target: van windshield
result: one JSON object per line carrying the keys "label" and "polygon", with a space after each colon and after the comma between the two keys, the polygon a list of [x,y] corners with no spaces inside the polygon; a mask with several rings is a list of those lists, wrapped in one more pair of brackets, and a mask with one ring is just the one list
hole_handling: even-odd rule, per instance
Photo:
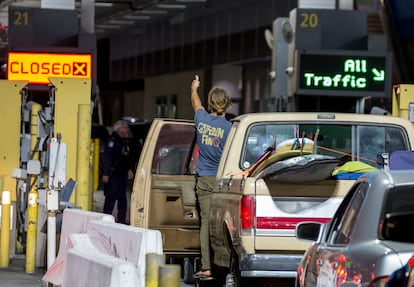
{"label": "van windshield", "polygon": [[294,142],[312,143],[314,153],[325,155],[334,156],[342,162],[358,160],[377,168],[382,168],[377,162],[377,156],[386,153],[390,156],[392,152],[399,150],[409,150],[409,141],[404,129],[397,126],[380,126],[356,124],[341,124],[337,123],[333,124],[290,124],[268,123],[254,124],[250,127],[244,142],[243,151],[240,163],[240,167],[244,170],[249,169],[265,152],[270,147],[276,147],[276,153],[281,149],[295,149]]}

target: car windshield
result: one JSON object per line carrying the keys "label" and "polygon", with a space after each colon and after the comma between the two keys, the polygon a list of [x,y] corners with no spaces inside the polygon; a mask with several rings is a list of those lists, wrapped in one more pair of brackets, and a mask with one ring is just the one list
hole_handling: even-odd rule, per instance
{"label": "car windshield", "polygon": [[244,148],[240,163],[240,167],[245,170],[250,168],[268,148],[273,146],[277,148],[276,152],[283,146],[289,148],[293,148],[293,144],[295,140],[299,141],[310,142],[315,145],[314,151],[318,154],[333,156],[344,162],[352,160],[358,160],[375,167],[380,168],[377,162],[377,156],[385,153],[389,155],[393,152],[399,150],[409,150],[407,135],[401,127],[388,125],[380,126],[357,124],[342,124],[338,123],[326,124],[290,124],[270,123],[254,124],[250,127],[244,142]]}

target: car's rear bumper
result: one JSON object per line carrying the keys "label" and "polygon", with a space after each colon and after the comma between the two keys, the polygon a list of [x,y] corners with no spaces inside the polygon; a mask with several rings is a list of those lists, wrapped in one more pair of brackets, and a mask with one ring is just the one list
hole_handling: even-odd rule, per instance
{"label": "car's rear bumper", "polygon": [[291,278],[296,278],[297,273],[297,269],[303,256],[302,254],[291,254],[287,255],[275,254],[243,254],[240,261],[240,266],[241,276],[246,277],[268,277]]}

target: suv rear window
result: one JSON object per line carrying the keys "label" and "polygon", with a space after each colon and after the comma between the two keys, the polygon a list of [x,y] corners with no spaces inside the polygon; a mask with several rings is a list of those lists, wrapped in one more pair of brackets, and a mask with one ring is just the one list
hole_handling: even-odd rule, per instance
{"label": "suv rear window", "polygon": [[292,124],[264,123],[251,126],[245,139],[243,152],[240,163],[240,167],[245,170],[251,167],[270,145],[278,147],[283,142],[297,138],[312,139],[316,144],[316,153],[324,155],[334,156],[344,162],[352,160],[358,160],[375,167],[380,168],[376,161],[377,156],[387,152],[390,156],[392,152],[399,150],[409,150],[409,145],[407,136],[402,128],[395,126],[381,126],[354,124],[341,124],[337,123],[333,124]]}

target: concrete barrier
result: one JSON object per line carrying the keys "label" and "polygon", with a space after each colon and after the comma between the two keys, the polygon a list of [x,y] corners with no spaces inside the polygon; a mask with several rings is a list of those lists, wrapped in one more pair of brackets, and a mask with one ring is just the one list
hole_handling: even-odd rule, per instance
{"label": "concrete barrier", "polygon": [[76,286],[79,287],[134,287],[139,286],[137,269],[134,264],[101,252],[93,244],[87,234],[73,234],[69,236],[71,242],[72,248],[68,250],[65,267],[63,282],[62,287],[69,287]]}
{"label": "concrete barrier", "polygon": [[163,252],[161,231],[140,228],[121,224],[115,224],[108,222],[94,220],[89,223],[87,233],[93,243],[99,251],[135,264],[137,268],[139,276],[140,286],[145,286],[145,271],[146,253],[155,253],[162,254]]}
{"label": "concrete barrier", "polygon": [[88,223],[92,220],[101,220],[115,223],[114,216],[96,212],[85,211],[78,209],[65,208],[63,212],[62,224],[61,231],[59,248],[57,257],[53,263],[42,278],[42,285],[47,286],[48,283],[52,284],[55,286],[62,286],[67,252],[72,246],[67,246],[69,235],[71,234],[86,233],[88,227]]}
{"label": "concrete barrier", "polygon": [[[49,284],[56,286],[128,286],[126,285],[79,285],[74,283],[101,281],[101,278],[93,278],[100,275],[107,283],[109,279],[127,276],[118,280],[124,282],[134,281],[134,286],[145,286],[145,262],[147,253],[163,253],[161,233],[157,230],[151,230],[115,223],[113,216],[94,212],[84,211],[77,209],[64,209],[61,239],[58,256],[42,279],[42,285]],[[71,282],[70,276],[76,276],[76,282]],[[105,275],[100,274],[105,270]],[[87,269],[90,272],[82,272]]]}

